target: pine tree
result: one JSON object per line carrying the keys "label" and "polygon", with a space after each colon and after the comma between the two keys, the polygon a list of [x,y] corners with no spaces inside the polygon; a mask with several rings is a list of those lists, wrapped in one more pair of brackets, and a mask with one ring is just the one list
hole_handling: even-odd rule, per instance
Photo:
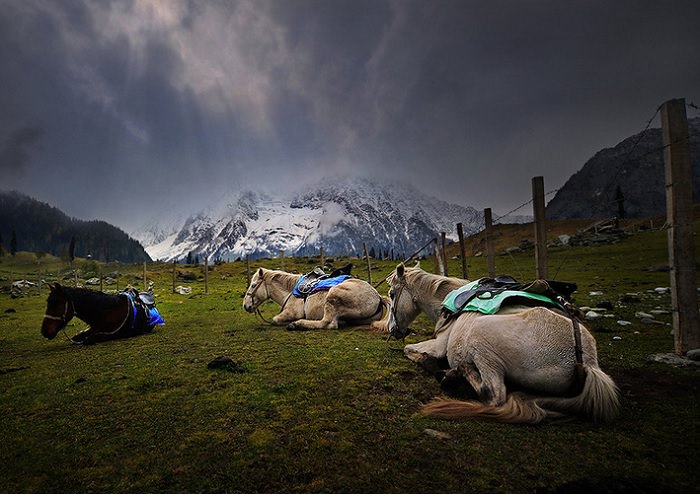
{"label": "pine tree", "polygon": [[10,247],[10,252],[13,257],[16,254],[17,250],[17,239],[15,230],[13,229],[11,234]]}

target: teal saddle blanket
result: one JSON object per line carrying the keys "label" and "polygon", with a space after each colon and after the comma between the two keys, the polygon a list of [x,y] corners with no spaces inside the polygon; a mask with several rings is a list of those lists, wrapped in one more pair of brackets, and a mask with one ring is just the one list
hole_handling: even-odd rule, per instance
{"label": "teal saddle blanket", "polygon": [[[532,306],[545,306],[563,309],[562,305],[548,296],[532,292],[509,288],[507,284],[496,286],[490,284],[491,278],[483,278],[472,282],[449,293],[442,302],[443,309],[450,313],[455,314],[462,312],[479,312],[485,314],[496,314],[504,304],[520,304]],[[513,287],[523,287],[518,282],[512,284]]]}

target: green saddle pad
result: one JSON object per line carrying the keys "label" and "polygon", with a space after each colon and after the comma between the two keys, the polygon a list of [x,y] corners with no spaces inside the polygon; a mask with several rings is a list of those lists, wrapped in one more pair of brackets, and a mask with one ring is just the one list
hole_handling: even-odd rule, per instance
{"label": "green saddle pad", "polygon": [[[533,306],[545,306],[563,309],[561,305],[550,298],[546,296],[525,291],[497,288],[479,287],[480,280],[476,280],[449,293],[442,302],[442,307],[446,310],[454,314],[461,312],[480,312],[484,314],[494,314],[498,312],[505,303],[510,305],[521,304]],[[468,298],[467,304],[457,304],[456,301],[461,295],[467,292],[476,290],[475,294]]]}

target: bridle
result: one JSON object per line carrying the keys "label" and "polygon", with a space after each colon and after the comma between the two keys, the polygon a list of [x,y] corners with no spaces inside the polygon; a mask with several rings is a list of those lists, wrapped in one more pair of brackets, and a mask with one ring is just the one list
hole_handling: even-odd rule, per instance
{"label": "bridle", "polygon": [[[65,302],[64,313],[60,316],[55,316],[47,313],[43,314],[45,319],[61,321],[62,325],[58,332],[64,329],[71,318],[77,314],[73,303],[70,299],[66,298]],[[73,313],[70,317],[68,316],[69,302]]]}
{"label": "bridle", "polygon": [[[270,298],[268,289],[265,283],[264,276],[260,276],[259,282],[253,287],[249,288],[245,295],[250,296],[253,308],[258,316],[267,324],[272,325],[272,321],[267,320],[262,314],[259,308],[265,300]],[[260,298],[258,303],[256,303],[256,297],[255,295],[260,287],[264,285],[265,287],[266,295],[265,299]]]}
{"label": "bridle", "polygon": [[[416,302],[413,295],[405,282],[401,282],[397,287],[392,286],[390,292],[391,306],[391,314],[393,318],[395,324],[398,329],[397,307],[405,289],[411,297],[412,301]],[[389,337],[393,336],[390,332]],[[394,296],[391,296],[392,291]]]}
{"label": "bridle", "polygon": [[[253,309],[258,310],[259,306],[267,299],[269,298],[269,292],[265,283],[264,277],[261,276],[257,284],[253,287],[249,288],[245,295],[250,297],[252,303]],[[263,298],[258,299],[256,296],[257,291],[259,290],[261,286],[265,286],[266,296],[263,300]],[[260,302],[256,302],[257,299]]]}

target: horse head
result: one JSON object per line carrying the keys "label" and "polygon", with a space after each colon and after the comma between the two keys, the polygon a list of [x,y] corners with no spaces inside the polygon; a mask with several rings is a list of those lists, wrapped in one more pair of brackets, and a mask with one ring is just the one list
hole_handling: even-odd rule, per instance
{"label": "horse head", "polygon": [[50,286],[50,292],[47,301],[47,308],[42,322],[41,331],[42,335],[47,339],[51,339],[55,338],[59,331],[65,328],[68,323],[75,314],[75,309],[64,289],[58,282]]}
{"label": "horse head", "polygon": [[409,326],[420,313],[420,309],[415,298],[411,292],[406,275],[406,269],[403,262],[396,267],[395,272],[390,275],[387,279],[390,286],[389,295],[390,300],[389,315],[387,327],[390,336],[399,339],[403,339],[410,331]]}
{"label": "horse head", "polygon": [[265,282],[264,272],[263,268],[259,268],[252,277],[250,284],[244,296],[243,307],[246,312],[254,313],[261,304],[270,298],[268,289]]}

